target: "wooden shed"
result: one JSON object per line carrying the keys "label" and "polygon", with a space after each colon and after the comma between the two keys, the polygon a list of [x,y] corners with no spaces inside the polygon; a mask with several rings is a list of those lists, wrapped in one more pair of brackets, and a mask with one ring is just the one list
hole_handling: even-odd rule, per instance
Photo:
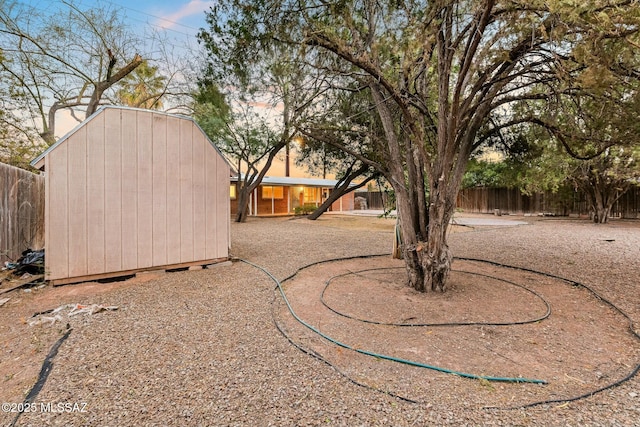
{"label": "wooden shed", "polygon": [[230,243],[229,164],[196,123],[188,118],[154,111],[117,107],[103,107],[33,161],[32,165],[45,172],[45,263],[46,277],[53,285],[127,275],[143,270],[168,269],[210,264],[227,260]]}

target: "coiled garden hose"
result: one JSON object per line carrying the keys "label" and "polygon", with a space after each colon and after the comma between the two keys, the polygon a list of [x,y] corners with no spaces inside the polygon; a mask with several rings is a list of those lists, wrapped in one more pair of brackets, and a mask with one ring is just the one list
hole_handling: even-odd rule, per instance
{"label": "coiled garden hose", "polygon": [[[338,346],[366,355],[382,359],[451,374],[466,378],[519,383],[548,384],[543,380],[520,378],[498,377],[483,376],[465,373],[421,363],[379,354],[365,350],[358,349],[336,340],[328,336],[307,323],[296,314],[288,300],[282,286],[282,282],[289,280],[304,269],[324,263],[356,259],[373,258],[389,254],[378,254],[337,258],[314,262],[300,268],[281,282],[266,269],[249,261],[243,259],[239,260],[265,273],[276,285],[289,311],[296,320],[310,330]],[[640,340],[640,334],[635,330],[634,323],[630,316],[612,302],[598,294],[594,289],[582,283],[552,274],[529,269],[476,258],[454,257],[459,260],[483,263],[499,267],[529,272],[562,281],[572,286],[577,286],[585,289],[598,299],[609,306],[624,317],[628,322],[628,326],[631,333],[636,339]],[[509,410],[529,408],[547,404],[567,403],[590,397],[601,392],[617,387],[630,380],[640,373],[640,362],[638,362],[632,370],[623,378],[602,387],[580,395],[566,398],[545,400],[512,407],[482,407],[488,410]],[[411,403],[422,403],[401,396],[360,383],[341,372],[329,362],[313,352],[303,348],[292,340],[275,322],[278,329],[292,344],[302,351],[315,357],[326,363],[355,384],[375,390]],[[543,300],[547,308],[547,313],[539,319],[542,320],[550,315],[551,309],[547,301],[535,292],[523,287]],[[463,323],[450,324],[446,326],[459,326],[471,324],[478,325],[505,325],[501,324],[479,322]],[[395,326],[438,326],[438,324],[397,324]],[[515,322],[507,324],[518,324],[534,322],[538,320],[530,320],[522,322]]]}
{"label": "coiled garden hose", "polygon": [[485,274],[460,270],[452,269],[452,271],[485,277],[506,283],[512,286],[518,287],[532,294],[537,298],[545,305],[546,309],[544,314],[535,318],[511,322],[456,322],[434,323],[403,323],[383,322],[360,318],[345,314],[335,309],[328,304],[324,297],[325,293],[334,279],[357,273],[373,271],[382,271],[403,268],[401,267],[383,267],[354,271],[334,276],[327,280],[321,294],[321,301],[324,306],[331,311],[340,316],[365,323],[373,324],[383,326],[412,327],[443,327],[472,326],[513,326],[534,323],[547,319],[551,313],[551,309],[550,305],[546,299],[536,292],[530,289],[511,281]]}
{"label": "coiled garden hose", "polygon": [[262,271],[274,282],[279,290],[288,310],[295,319],[295,320],[316,334],[330,342],[342,348],[379,359],[391,361],[404,364],[411,366],[427,369],[471,379],[483,380],[495,382],[532,383],[537,384],[546,384],[547,382],[543,380],[518,377],[504,377],[479,375],[457,371],[450,369],[427,364],[383,354],[357,348],[337,340],[322,332],[299,317],[291,305],[283,289],[281,282],[266,269],[247,260],[241,259],[241,261]]}

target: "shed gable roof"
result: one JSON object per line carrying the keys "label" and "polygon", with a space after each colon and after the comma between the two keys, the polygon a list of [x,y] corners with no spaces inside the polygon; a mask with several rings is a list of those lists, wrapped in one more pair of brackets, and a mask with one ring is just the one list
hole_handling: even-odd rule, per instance
{"label": "shed gable roof", "polygon": [[202,133],[206,140],[226,162],[230,169],[232,174],[234,174],[235,169],[225,156],[219,149],[209,138],[199,125],[190,117],[152,110],[141,109],[129,107],[115,106],[102,106],[97,111],[58,140],[30,163],[32,167],[43,170],[45,165],[44,160],[48,154],[62,144],[64,144],[67,140],[90,122],[100,115],[107,109],[124,110],[134,111],[146,113],[154,115],[162,115],[192,122],[198,130]]}

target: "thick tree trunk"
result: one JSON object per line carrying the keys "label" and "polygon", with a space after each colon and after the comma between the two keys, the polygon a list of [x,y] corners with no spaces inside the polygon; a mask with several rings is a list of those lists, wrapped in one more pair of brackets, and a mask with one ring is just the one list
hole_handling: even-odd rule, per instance
{"label": "thick tree trunk", "polygon": [[610,215],[610,210],[605,207],[595,207],[593,210],[593,222],[597,224],[603,224],[608,222],[608,219]]}
{"label": "thick tree trunk", "polygon": [[429,221],[426,252],[425,250],[422,260],[425,272],[425,282],[424,286],[426,290],[437,291],[443,292],[446,288],[446,284],[451,270],[451,266],[453,257],[448,245],[447,238],[448,227],[451,216],[453,212],[453,205],[446,195],[441,193],[436,193],[430,198]]}
{"label": "thick tree trunk", "polygon": [[602,224],[607,223],[612,211],[614,203],[620,198],[613,195],[607,194],[600,194],[600,192],[596,190],[595,193],[595,197],[591,202],[592,207],[591,208],[593,216],[592,218],[594,223],[598,224]]}
{"label": "thick tree trunk", "polygon": [[597,170],[589,168],[587,172],[587,177],[577,182],[578,186],[583,190],[587,197],[591,212],[591,218],[595,224],[600,224],[607,223],[614,205],[627,191],[631,185],[625,180],[610,180],[610,177],[602,177]]}
{"label": "thick tree trunk", "polygon": [[453,206],[451,198],[442,193],[432,193],[430,198],[429,217],[418,219],[428,223],[427,236],[419,236],[411,220],[412,215],[411,210],[415,208],[410,200],[405,200],[404,196],[397,197],[397,207],[400,220],[402,240],[402,252],[408,276],[409,286],[420,292],[426,292],[435,291],[442,292],[446,290],[446,285],[451,269],[453,257],[448,245],[447,236],[449,222],[453,213]]}
{"label": "thick tree trunk", "polygon": [[437,199],[431,198],[430,203],[428,225],[428,232],[425,240],[420,240],[413,244],[405,246],[404,253],[408,271],[410,285],[416,290],[422,292],[436,291],[441,292],[445,291],[452,264],[453,257],[448,245],[447,236],[449,222],[453,211],[450,207],[450,203],[445,199]]}
{"label": "thick tree trunk", "polygon": [[124,78],[138,67],[143,61],[142,57],[137,52],[132,60],[114,74],[113,72],[115,65],[115,57],[112,56],[109,50],[110,61],[108,66],[106,79],[102,81],[94,83],[94,89],[87,106],[86,117],[88,117],[94,113],[97,109],[102,96],[105,91]]}
{"label": "thick tree trunk", "polygon": [[593,183],[593,188],[591,189],[592,197],[592,210],[594,215],[593,218],[594,223],[598,223],[599,224],[607,222],[609,214],[608,210],[606,207],[606,194],[603,194],[603,189],[599,188],[600,181],[598,176],[593,174],[593,172],[590,173],[594,175],[591,180]]}
{"label": "thick tree trunk", "polygon": [[250,192],[248,191],[247,187],[243,186],[238,193],[238,197],[237,210],[235,218],[235,222],[246,222],[248,215],[248,205]]}

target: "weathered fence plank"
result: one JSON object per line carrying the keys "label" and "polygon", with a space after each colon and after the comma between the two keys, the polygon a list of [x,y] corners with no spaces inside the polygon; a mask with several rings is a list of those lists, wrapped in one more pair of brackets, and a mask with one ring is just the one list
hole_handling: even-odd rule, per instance
{"label": "weathered fence plank", "polygon": [[0,162],[0,263],[17,260],[23,251],[28,248],[35,249],[41,249],[44,245],[44,177]]}

